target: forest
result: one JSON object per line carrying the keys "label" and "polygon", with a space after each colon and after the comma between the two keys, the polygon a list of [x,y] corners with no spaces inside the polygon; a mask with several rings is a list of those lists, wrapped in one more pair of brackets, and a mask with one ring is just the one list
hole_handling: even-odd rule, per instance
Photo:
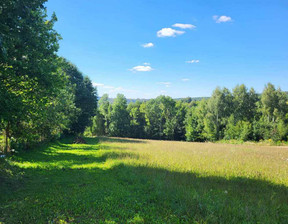
{"label": "forest", "polygon": [[0,15],[1,26],[0,47],[0,116],[1,143],[3,151],[9,152],[13,149],[28,149],[42,142],[47,142],[65,135],[80,135],[84,133],[89,135],[127,137],[168,140],[207,141],[229,140],[254,141],[264,140],[279,141],[287,141],[288,129],[288,103],[287,93],[269,83],[265,87],[261,94],[256,93],[252,87],[249,91],[245,85],[238,85],[231,91],[226,88],[216,88],[210,98],[199,101],[183,100],[175,100],[168,96],[160,96],[145,102],[134,102],[128,104],[124,95],[119,94],[113,103],[109,102],[108,95],[104,94],[99,101],[99,107],[97,107],[98,96],[97,91],[89,77],[82,74],[77,67],[66,59],[57,55],[61,37],[53,27],[57,19],[55,14],[48,18],[44,0],[28,1],[4,0],[1,4],[2,13]]}
{"label": "forest", "polygon": [[107,94],[103,95],[99,102],[99,106],[96,112],[96,116],[92,117],[92,125],[86,131],[87,134],[98,135],[105,135],[119,137],[146,138],[150,139],[171,140],[182,140],[202,142],[207,141],[229,140],[252,141],[268,140],[276,142],[281,141],[287,141],[288,131],[288,103],[287,93],[276,88],[270,83],[268,83],[261,94],[257,94],[252,87],[249,91],[245,85],[237,85],[231,92],[226,88],[216,88],[210,98],[199,101],[194,101],[189,98],[179,100],[175,100],[168,96],[160,96],[145,102],[136,101],[128,104],[123,94],[119,94],[112,104],[109,102]]}

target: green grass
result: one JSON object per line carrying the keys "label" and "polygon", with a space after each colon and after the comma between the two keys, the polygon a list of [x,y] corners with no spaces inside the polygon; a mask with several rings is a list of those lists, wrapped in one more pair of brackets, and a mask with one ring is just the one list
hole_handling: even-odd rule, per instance
{"label": "green grass", "polygon": [[242,144],[249,145],[272,146],[288,146],[288,142],[286,141],[276,141],[276,142],[271,139],[266,140],[254,141],[248,141],[236,140],[233,139],[229,140],[220,140],[215,143],[233,144]]}
{"label": "green grass", "polygon": [[70,140],[66,139],[32,151],[19,153],[5,160],[1,159],[0,184],[1,189],[0,200],[0,223],[48,223],[288,223],[288,147],[282,146],[235,145],[228,144],[196,143],[165,141],[139,140],[115,138],[87,138],[88,144],[84,145],[69,144]]}

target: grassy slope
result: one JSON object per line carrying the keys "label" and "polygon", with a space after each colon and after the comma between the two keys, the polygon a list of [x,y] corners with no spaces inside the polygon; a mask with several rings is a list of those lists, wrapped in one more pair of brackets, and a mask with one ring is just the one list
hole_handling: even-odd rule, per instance
{"label": "grassy slope", "polygon": [[282,147],[239,145],[138,140],[113,138],[100,138],[100,142],[96,139],[90,138],[87,145],[73,145],[67,140],[33,151],[19,154],[6,161],[1,160],[0,183],[1,190],[0,199],[0,222],[10,223],[133,223],[287,223],[288,217],[288,147]]}

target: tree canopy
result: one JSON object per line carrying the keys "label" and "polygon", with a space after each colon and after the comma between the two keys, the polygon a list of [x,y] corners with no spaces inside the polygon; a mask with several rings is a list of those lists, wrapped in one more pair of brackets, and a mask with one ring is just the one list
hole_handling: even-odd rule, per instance
{"label": "tree canopy", "polygon": [[208,141],[229,140],[234,139],[244,141],[255,141],[272,139],[274,141],[287,140],[288,134],[288,100],[287,93],[275,88],[270,82],[265,87],[262,94],[256,94],[253,88],[249,89],[244,85],[238,85],[231,91],[226,88],[216,88],[210,98],[199,101],[185,100],[175,100],[167,96],[162,96],[143,102],[138,101],[132,102],[126,107],[126,98],[122,95],[118,95],[112,106],[109,102],[107,93],[99,100],[99,114],[95,118],[95,125],[98,119],[103,119],[102,123],[105,123],[102,133],[113,136],[157,139],[199,141]]}
{"label": "tree canopy", "polygon": [[61,38],[59,34],[53,28],[57,18],[55,14],[48,18],[44,4],[47,1],[41,0],[30,1],[26,0],[3,0],[0,4],[0,99],[0,131],[3,130],[5,142],[4,148],[7,153],[12,148],[28,148],[35,143],[51,139],[61,135],[65,130],[69,130],[74,133],[82,133],[86,126],[90,125],[90,119],[95,113],[97,105],[97,94],[89,78],[82,75],[74,65],[70,64],[65,60],[58,57],[57,53],[59,46],[58,42]]}

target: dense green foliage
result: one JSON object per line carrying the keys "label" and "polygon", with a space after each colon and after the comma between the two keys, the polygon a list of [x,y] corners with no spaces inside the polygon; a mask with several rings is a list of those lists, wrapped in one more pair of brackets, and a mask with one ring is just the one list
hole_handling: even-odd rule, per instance
{"label": "dense green foliage", "polygon": [[79,110],[78,116],[73,121],[70,128],[69,132],[75,134],[79,134],[83,133],[86,127],[91,124],[91,117],[95,115],[96,110],[97,106],[97,94],[96,90],[93,86],[91,80],[87,76],[83,77],[82,73],[78,70],[76,66],[64,60],[63,65],[63,70],[68,77],[71,84],[75,86],[75,105]]}
{"label": "dense green foliage", "polygon": [[103,138],[98,139],[88,138],[86,144],[71,144],[72,139],[64,139],[60,142],[28,152],[22,152],[6,160],[0,159],[0,222],[7,223],[107,223],[183,223],[254,223],[281,224],[287,223],[288,206],[287,202],[288,198],[287,162],[283,158],[288,158],[288,152],[286,148],[280,147],[249,145],[237,145],[164,141],[135,140],[131,139]]}
{"label": "dense green foliage", "polygon": [[[4,1],[0,2],[0,131],[4,136],[4,151],[8,152],[13,148],[28,148],[33,144],[58,137],[67,129],[76,134],[82,133],[94,114],[97,104],[97,96],[90,80],[82,75],[75,67],[57,56],[58,44],[60,36],[53,28],[55,21],[58,21],[54,13],[49,21],[47,18],[46,9],[44,6],[45,0],[38,0],[34,1],[26,0],[21,1],[15,0]],[[75,69],[74,73],[69,71]],[[70,65],[71,69],[67,69]]]}
{"label": "dense green foliage", "polygon": [[124,137],[176,140],[199,141],[211,141],[226,140],[255,141],[272,139],[274,141],[287,140],[288,134],[288,100],[287,93],[275,88],[272,84],[268,83],[265,87],[261,95],[257,95],[253,88],[249,90],[243,85],[239,85],[234,88],[232,92],[225,88],[216,88],[210,98],[199,101],[175,100],[167,96],[160,96],[155,99],[143,102],[138,101],[129,103],[128,107],[123,95],[118,95],[114,102],[110,104],[107,93],[100,100],[98,114],[93,120],[92,130],[94,135],[106,135]]}

